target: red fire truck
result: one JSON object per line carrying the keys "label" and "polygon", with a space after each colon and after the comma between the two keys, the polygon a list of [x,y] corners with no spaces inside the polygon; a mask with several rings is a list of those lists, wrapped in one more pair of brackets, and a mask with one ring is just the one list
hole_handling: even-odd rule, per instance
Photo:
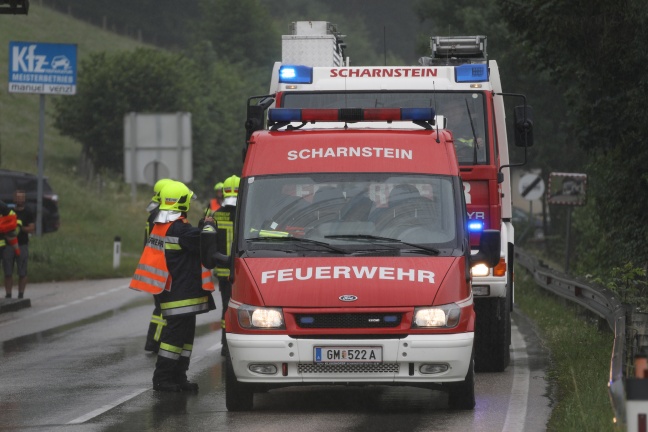
{"label": "red fire truck", "polygon": [[[473,292],[477,314],[476,335],[476,367],[478,371],[503,371],[510,362],[511,313],[514,297],[513,262],[515,244],[512,217],[510,167],[526,163],[510,164],[503,97],[522,98],[523,104],[514,109],[515,144],[525,148],[532,145],[532,126],[531,111],[523,95],[502,93],[497,61],[486,59],[486,36],[454,37],[431,37],[432,56],[421,58],[418,66],[350,66],[344,55],[345,45],[335,27],[325,22],[295,22],[292,35],[284,35],[282,42],[282,61],[275,64],[270,91],[276,98],[276,106],[284,108],[388,108],[433,107],[442,117],[443,126],[452,131],[464,186],[470,227],[477,233],[484,228],[501,230],[501,259],[493,270],[481,265],[473,268]],[[471,236],[471,244],[476,251],[479,238],[476,234]]]}
{"label": "red fire truck", "polygon": [[[494,267],[500,260],[500,233],[496,230],[481,231],[479,251],[471,253],[465,198],[451,133],[439,127],[432,107],[384,109],[268,109],[268,129],[261,129],[265,112],[253,109],[248,120],[249,133],[239,192],[232,256],[233,291],[226,317],[228,353],[226,360],[226,404],[229,411],[252,410],[254,393],[285,386],[328,384],[415,386],[448,391],[450,407],[471,409],[475,406],[473,345],[475,321],[470,268],[477,264]],[[266,107],[273,101],[267,100],[259,106]]]}

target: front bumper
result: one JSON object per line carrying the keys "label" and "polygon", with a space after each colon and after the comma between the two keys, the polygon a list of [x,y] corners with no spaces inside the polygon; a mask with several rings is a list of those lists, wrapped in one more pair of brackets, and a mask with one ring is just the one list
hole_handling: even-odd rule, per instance
{"label": "front bumper", "polygon": [[[412,335],[399,339],[297,339],[284,335],[252,335],[227,333],[227,342],[235,375],[239,382],[284,385],[302,383],[345,383],[417,385],[458,381],[463,381],[469,369],[473,346],[474,332],[454,334]],[[383,359],[382,363],[342,364],[320,364],[314,362],[314,346],[382,346]],[[448,364],[447,371],[435,374],[422,374],[419,369],[422,364]],[[251,364],[273,364],[278,371],[274,374],[259,374],[248,369]]]}
{"label": "front bumper", "polygon": [[[472,283],[474,299],[486,297],[498,297],[503,298],[507,296],[507,276],[500,277],[498,276],[485,276],[483,277],[473,277]],[[487,287],[488,295],[480,295],[481,289],[483,287]]]}

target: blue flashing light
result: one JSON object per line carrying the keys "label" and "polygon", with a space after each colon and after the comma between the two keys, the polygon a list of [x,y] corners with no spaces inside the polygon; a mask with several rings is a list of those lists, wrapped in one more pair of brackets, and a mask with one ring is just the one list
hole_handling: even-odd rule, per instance
{"label": "blue flashing light", "polygon": [[292,84],[311,84],[313,81],[313,69],[312,67],[296,65],[282,65],[279,70],[279,83]]}
{"label": "blue flashing light", "polygon": [[459,83],[482,82],[488,82],[488,68],[486,64],[465,64],[455,67],[455,81]]}
{"label": "blue flashing light", "polygon": [[401,116],[402,120],[421,121],[432,121],[435,117],[435,112],[433,108],[402,108],[401,112]]}
{"label": "blue flashing light", "polygon": [[300,317],[300,323],[308,325],[309,324],[313,324],[315,320],[314,317],[303,316],[305,317]]}
{"label": "blue flashing light", "polygon": [[277,123],[281,122],[300,122],[302,115],[302,110],[300,109],[278,108],[268,109],[268,121]]}
{"label": "blue flashing light", "polygon": [[394,315],[387,315],[383,317],[384,321],[384,322],[389,323],[394,323],[398,321],[398,317]]}
{"label": "blue flashing light", "polygon": [[479,232],[483,231],[484,225],[485,224],[481,221],[470,220],[468,223],[468,228],[469,232]]}

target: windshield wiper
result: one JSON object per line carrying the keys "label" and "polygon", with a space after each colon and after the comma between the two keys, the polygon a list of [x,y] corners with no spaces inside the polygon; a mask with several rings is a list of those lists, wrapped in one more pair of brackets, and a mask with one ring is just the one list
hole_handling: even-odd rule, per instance
{"label": "windshield wiper", "polygon": [[349,234],[345,235],[328,235],[324,238],[343,239],[353,239],[374,240],[397,243],[412,247],[417,249],[424,250],[433,254],[437,255],[441,252],[438,249],[434,248],[406,242],[398,239],[378,236],[363,234]]}
{"label": "windshield wiper", "polygon": [[350,252],[346,250],[333,246],[328,243],[314,240],[296,237],[290,237],[282,236],[280,237],[255,237],[246,239],[246,241],[265,242],[298,242],[302,243],[315,244],[326,248],[333,251],[343,254],[349,254]]}
{"label": "windshield wiper", "polygon": [[478,160],[478,154],[477,150],[478,144],[476,131],[467,99],[465,99],[466,108],[468,115],[473,136],[473,165],[477,164]]}

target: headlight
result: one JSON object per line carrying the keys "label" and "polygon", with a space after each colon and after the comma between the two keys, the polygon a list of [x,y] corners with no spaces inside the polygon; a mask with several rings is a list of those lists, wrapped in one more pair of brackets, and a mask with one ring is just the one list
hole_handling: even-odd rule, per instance
{"label": "headlight", "polygon": [[455,304],[442,305],[444,306],[415,308],[412,328],[436,328],[440,327],[449,328],[455,327],[459,323],[459,319],[461,314],[461,309]]}
{"label": "headlight", "polygon": [[251,329],[285,329],[284,324],[282,309],[272,308],[268,308],[243,305],[237,311],[239,324],[242,328]]}
{"label": "headlight", "polygon": [[484,264],[478,264],[474,266],[473,266],[471,270],[473,276],[489,276],[490,274],[490,268],[488,267]]}

